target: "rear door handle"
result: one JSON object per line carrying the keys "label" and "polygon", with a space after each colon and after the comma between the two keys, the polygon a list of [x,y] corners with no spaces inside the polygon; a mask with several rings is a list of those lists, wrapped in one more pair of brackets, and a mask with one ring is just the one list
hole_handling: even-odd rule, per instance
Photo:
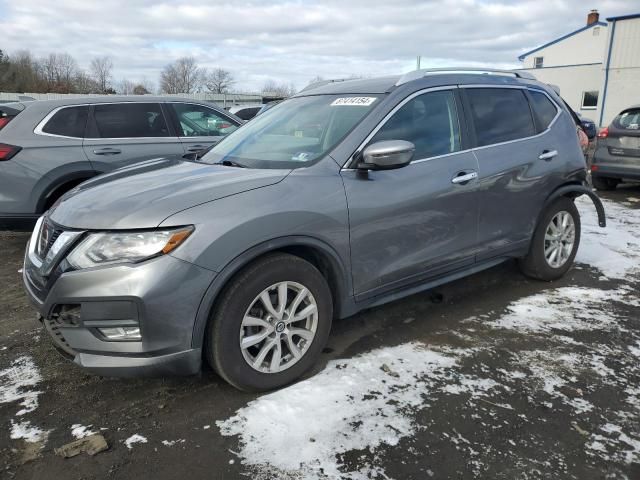
{"label": "rear door handle", "polygon": [[474,171],[470,172],[459,172],[451,181],[451,183],[456,184],[465,184],[472,180],[477,179],[478,177],[478,173]]}
{"label": "rear door handle", "polygon": [[93,152],[96,155],[113,155],[122,153],[120,149],[112,148],[107,147],[107,148],[94,149]]}
{"label": "rear door handle", "polygon": [[545,160],[548,161],[552,159],[558,155],[558,151],[557,150],[547,151],[549,150],[545,150],[537,157],[541,160]]}

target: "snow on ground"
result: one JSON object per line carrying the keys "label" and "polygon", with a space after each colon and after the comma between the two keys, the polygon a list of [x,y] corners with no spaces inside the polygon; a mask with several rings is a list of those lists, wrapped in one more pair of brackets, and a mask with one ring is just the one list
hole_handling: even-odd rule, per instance
{"label": "snow on ground", "polygon": [[416,429],[406,411],[420,407],[428,393],[457,361],[453,356],[429,349],[420,344],[410,343],[394,347],[383,348],[349,360],[330,362],[324,371],[309,379],[287,388],[261,397],[238,411],[235,416],[217,424],[223,435],[239,435],[242,448],[241,456],[245,465],[260,467],[265,478],[283,476],[299,470],[301,478],[331,478],[344,475],[348,478],[368,478],[372,470],[342,473],[338,456],[352,450],[375,449],[382,444],[396,445],[401,438],[412,435]]}
{"label": "snow on ground", "polygon": [[11,420],[11,429],[10,438],[15,440],[22,439],[30,443],[45,442],[50,431],[43,431],[41,428],[31,425],[29,421],[17,422],[17,423]]}
{"label": "snow on ground", "polygon": [[169,447],[173,446],[180,443],[185,443],[186,440],[184,439],[179,439],[175,440],[163,440],[161,443],[166,446]]}
{"label": "snow on ground", "polygon": [[128,449],[132,449],[134,444],[139,443],[146,443],[148,442],[147,438],[143,436],[138,434],[134,434],[125,440],[124,443]]}
{"label": "snow on ground", "polygon": [[85,426],[79,424],[75,424],[71,426],[71,433],[76,439],[80,439],[98,433],[90,429],[94,426],[93,425]]}
{"label": "snow on ground", "polygon": [[604,276],[611,278],[624,279],[628,274],[640,272],[640,220],[640,209],[632,209],[613,201],[602,199],[605,209],[607,220],[607,227],[603,229],[598,226],[597,216],[591,200],[586,195],[578,198],[575,202],[580,212],[582,229],[582,236],[579,249],[576,258],[576,262],[587,264],[600,270]]}
{"label": "snow on ground", "polygon": [[8,368],[0,371],[0,403],[6,403],[19,402],[23,408],[15,414],[20,416],[33,411],[38,407],[38,397],[42,392],[34,388],[41,380],[40,374],[31,357],[26,356],[22,356],[14,360]]}

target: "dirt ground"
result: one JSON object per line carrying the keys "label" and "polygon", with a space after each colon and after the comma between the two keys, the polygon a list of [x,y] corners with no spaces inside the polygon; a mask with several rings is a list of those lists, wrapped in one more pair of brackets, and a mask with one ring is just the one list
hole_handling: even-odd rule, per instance
{"label": "dirt ground", "polygon": [[[627,232],[598,243],[598,230],[584,225],[585,257],[563,280],[548,284],[523,278],[514,261],[427,292],[335,322],[322,362],[304,381],[279,392],[259,396],[238,392],[208,370],[190,378],[118,379],[89,376],[55,352],[22,291],[20,272],[26,235],[3,233],[0,277],[0,478],[39,479],[152,478],[156,479],[311,478],[371,478],[640,479],[640,273],[640,250],[632,238],[640,238],[640,186],[603,194],[609,215],[620,217],[608,227]],[[82,428],[104,435],[110,449],[94,456],[83,454],[64,460],[53,450],[82,436]],[[600,265],[599,249],[608,256]]]}

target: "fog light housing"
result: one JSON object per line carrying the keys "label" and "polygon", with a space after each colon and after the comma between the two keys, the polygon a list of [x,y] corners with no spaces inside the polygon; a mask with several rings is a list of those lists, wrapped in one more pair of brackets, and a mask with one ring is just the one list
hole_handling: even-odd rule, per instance
{"label": "fog light housing", "polygon": [[139,327],[112,327],[110,328],[99,328],[100,333],[108,340],[113,341],[130,340],[134,341],[137,340],[141,340],[141,335]]}

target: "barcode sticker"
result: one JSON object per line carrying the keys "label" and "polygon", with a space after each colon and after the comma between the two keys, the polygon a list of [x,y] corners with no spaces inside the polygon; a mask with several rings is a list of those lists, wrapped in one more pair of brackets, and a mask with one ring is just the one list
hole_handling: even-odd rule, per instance
{"label": "barcode sticker", "polygon": [[372,104],[376,99],[376,97],[345,97],[343,98],[339,98],[335,100],[331,103],[331,106],[368,106]]}

